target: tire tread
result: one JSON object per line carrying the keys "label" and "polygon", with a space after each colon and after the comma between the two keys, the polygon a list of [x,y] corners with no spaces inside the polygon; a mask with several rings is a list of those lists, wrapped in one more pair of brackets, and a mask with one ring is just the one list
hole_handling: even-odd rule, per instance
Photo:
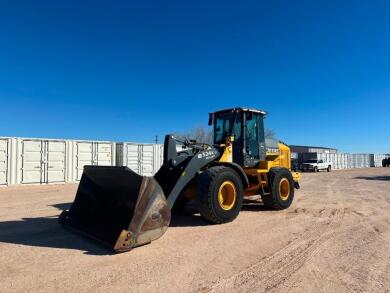
{"label": "tire tread", "polygon": [[[212,202],[213,199],[212,194],[213,183],[221,173],[226,172],[230,172],[235,176],[241,181],[239,176],[233,169],[223,166],[215,166],[208,169],[201,174],[198,181],[197,200],[199,211],[202,217],[209,221],[213,223],[219,224],[227,222],[227,221],[219,216],[216,212]],[[239,188],[242,190],[242,187]]]}

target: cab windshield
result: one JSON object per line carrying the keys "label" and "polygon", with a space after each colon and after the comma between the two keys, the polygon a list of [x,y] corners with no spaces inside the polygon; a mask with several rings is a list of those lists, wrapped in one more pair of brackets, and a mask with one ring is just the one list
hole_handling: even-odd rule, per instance
{"label": "cab windshield", "polygon": [[215,114],[214,119],[214,144],[221,144],[225,143],[228,136],[234,135],[236,140],[238,139],[241,131],[240,126],[241,121],[239,120],[240,113],[229,112],[227,113],[219,113]]}
{"label": "cab windshield", "polygon": [[306,163],[317,163],[317,160],[311,159],[312,160],[307,160]]}

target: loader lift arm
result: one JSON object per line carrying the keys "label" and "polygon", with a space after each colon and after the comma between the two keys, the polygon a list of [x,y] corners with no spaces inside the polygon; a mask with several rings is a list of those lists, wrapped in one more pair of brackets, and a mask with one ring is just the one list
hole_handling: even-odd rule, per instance
{"label": "loader lift arm", "polygon": [[187,185],[204,167],[213,162],[221,155],[217,149],[210,147],[206,149],[202,148],[196,146],[198,145],[185,142],[187,147],[192,147],[194,154],[192,155],[178,155],[176,144],[177,139],[172,135],[166,135],[164,145],[164,160],[163,165],[154,177],[163,189],[166,195],[169,208],[172,209],[173,205],[180,194]]}

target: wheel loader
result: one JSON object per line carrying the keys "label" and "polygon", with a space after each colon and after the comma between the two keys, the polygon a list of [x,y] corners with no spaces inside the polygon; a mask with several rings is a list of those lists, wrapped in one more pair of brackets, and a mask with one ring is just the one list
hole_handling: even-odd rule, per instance
{"label": "wheel loader", "polygon": [[[201,216],[210,223],[220,224],[232,221],[238,216],[245,198],[260,195],[265,207],[275,210],[281,210],[290,207],[294,197],[294,190],[299,188],[300,173],[291,172],[291,159],[289,146],[279,142],[277,149],[267,153],[264,134],[264,120],[266,113],[260,110],[243,108],[232,108],[209,113],[209,125],[213,127],[213,145],[191,141],[181,141],[173,135],[166,135],[164,143],[163,165],[153,177],[142,177],[127,167],[103,166],[85,166],[74,201],[69,210],[63,211],[59,218],[60,223],[73,230],[95,239],[109,246],[116,252],[123,252],[148,243],[162,236],[170,224],[172,209],[191,199],[196,201]],[[180,144],[183,149],[178,151]]]}

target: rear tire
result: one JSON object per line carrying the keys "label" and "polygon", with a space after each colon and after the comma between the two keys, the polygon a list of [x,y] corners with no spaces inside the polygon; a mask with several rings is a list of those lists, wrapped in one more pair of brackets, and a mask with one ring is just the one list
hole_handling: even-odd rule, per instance
{"label": "rear tire", "polygon": [[208,169],[201,174],[198,179],[196,200],[201,216],[210,222],[218,224],[229,222],[235,219],[241,210],[243,198],[243,187],[242,182],[238,174],[233,169],[222,166],[216,166]]}
{"label": "rear tire", "polygon": [[331,166],[329,165],[327,169],[327,172],[331,172]]}
{"label": "rear tire", "polygon": [[269,176],[268,180],[270,185],[270,194],[262,195],[262,200],[265,206],[271,209],[277,210],[281,210],[290,207],[294,197],[294,183],[293,178],[291,173],[288,169],[284,168],[271,168],[268,175]]}

